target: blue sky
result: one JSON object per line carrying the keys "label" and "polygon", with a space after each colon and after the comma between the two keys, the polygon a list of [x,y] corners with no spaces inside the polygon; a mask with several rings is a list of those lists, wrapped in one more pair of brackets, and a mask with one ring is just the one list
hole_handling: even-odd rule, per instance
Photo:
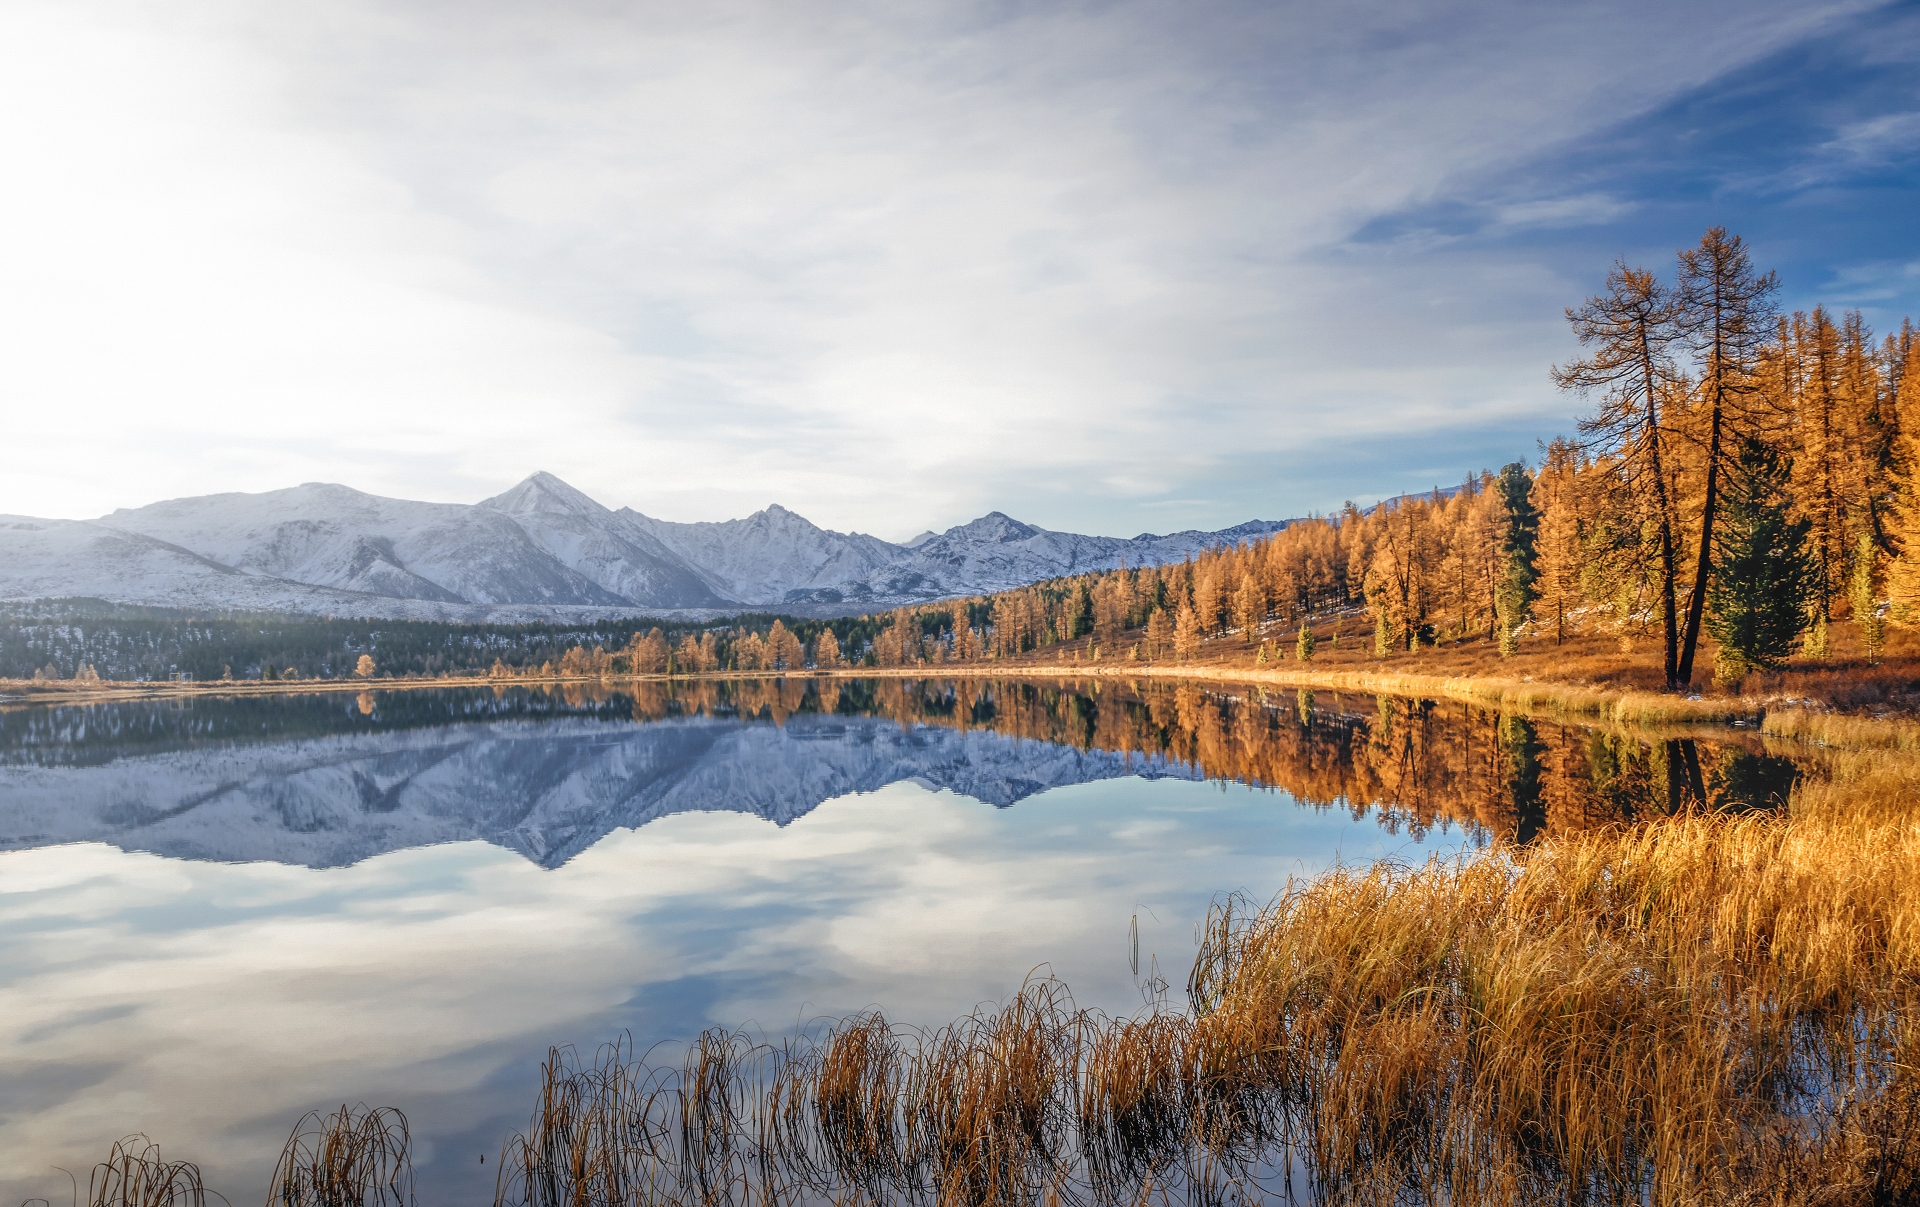
{"label": "blue sky", "polygon": [[1547,366],[1573,351],[1560,312],[1596,287],[1614,256],[1663,269],[1713,222],[1745,235],[1792,307],[1859,307],[1880,333],[1919,307],[1920,5],[1594,4],[642,4],[342,3],[310,7],[21,0],[0,12],[0,135],[21,186],[0,197],[0,420],[29,457],[0,481],[0,512],[84,516],[171,496],[328,480],[404,497],[472,501],[546,468],[607,502],[678,520],[728,518],[776,501],[828,526],[900,538],[996,509],[1051,527],[1126,535],[1294,515],[1423,488],[1533,453],[1579,411],[1548,385]]}

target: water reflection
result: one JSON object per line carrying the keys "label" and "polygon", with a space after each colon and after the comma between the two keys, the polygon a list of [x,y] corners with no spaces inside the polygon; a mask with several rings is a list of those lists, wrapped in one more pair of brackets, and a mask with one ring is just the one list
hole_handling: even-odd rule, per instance
{"label": "water reflection", "polygon": [[178,857],[338,866],[404,847],[476,839],[515,850],[543,866],[557,867],[612,832],[685,811],[737,810],[785,825],[828,799],[909,779],[1005,807],[1047,789],[1120,777],[1221,779],[1281,789],[1305,805],[1373,811],[1390,830],[1420,834],[1446,819],[1522,843],[1551,832],[1705,807],[1768,808],[1782,804],[1799,770],[1739,732],[1657,741],[1632,733],[1539,721],[1460,704],[1328,694],[1213,691],[1155,683],[793,679],[714,682],[236,697],[13,710],[0,714],[0,850],[93,839]]}
{"label": "water reflection", "polygon": [[485,1201],[493,1182],[477,1158],[523,1122],[548,1043],[594,1045],[627,1028],[642,1048],[724,1024],[780,1035],[805,1018],[881,1005],[902,1021],[935,1024],[1013,991],[1036,966],[1061,975],[1084,1005],[1128,1010],[1156,967],[1177,984],[1193,950],[1193,925],[1219,891],[1265,895],[1338,859],[1421,858],[1499,836],[1515,838],[1686,808],[1777,805],[1798,771],[1747,735],[1655,740],[1441,704],[1303,692],[1213,691],[1150,682],[788,681],[328,694],[0,711],[0,898],[0,1199],[67,1193],[51,1165],[86,1166],[118,1135],[145,1128],[239,1201],[259,1191],[286,1127],[305,1110],[362,1100],[405,1108],[419,1138],[423,1204]]}

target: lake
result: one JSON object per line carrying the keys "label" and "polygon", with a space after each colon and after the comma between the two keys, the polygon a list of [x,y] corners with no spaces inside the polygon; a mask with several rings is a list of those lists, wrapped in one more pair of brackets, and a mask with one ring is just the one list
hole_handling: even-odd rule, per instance
{"label": "lake", "polygon": [[528,1119],[550,1045],[591,1049],[622,1034],[667,1054],[713,1025],[776,1040],[818,1020],[879,1008],[895,1021],[930,1027],[1011,995],[1031,976],[1059,977],[1080,1005],[1130,1013],[1157,999],[1178,1008],[1200,921],[1223,893],[1265,898],[1336,862],[1450,857],[1474,847],[1690,808],[1776,808],[1800,769],[1735,729],[1665,739],[1516,718],[1457,704],[1156,683],[797,679],[322,693],[0,708],[0,1200],[63,1200],[117,1137],[144,1131],[236,1203],[261,1195],[287,1130],[304,1111],[362,1102],[406,1111],[423,1205],[490,1201],[501,1142]]}

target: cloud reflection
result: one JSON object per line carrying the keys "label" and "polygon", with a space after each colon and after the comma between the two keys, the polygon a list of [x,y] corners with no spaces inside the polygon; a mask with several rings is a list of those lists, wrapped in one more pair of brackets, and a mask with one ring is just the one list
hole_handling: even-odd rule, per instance
{"label": "cloud reflection", "polygon": [[[0,1048],[12,1073],[0,1094],[0,1189],[16,1200],[65,1188],[50,1166],[85,1167],[119,1134],[145,1128],[176,1156],[202,1161],[217,1189],[243,1198],[263,1184],[285,1130],[303,1110],[349,1100],[401,1106],[414,1121],[426,1203],[467,1200],[491,1190],[492,1154],[530,1107],[539,1059],[549,1043],[596,1044],[629,1027],[640,1044],[687,1039],[709,1024],[746,1025],[777,1035],[810,1017],[881,1005],[898,1020],[934,1024],[1010,992],[1036,967],[1062,976],[1084,1004],[1124,1010],[1140,1003],[1124,954],[1128,918],[1139,913],[1143,948],[1177,982],[1193,949],[1192,925],[1217,891],[1241,888],[1263,896],[1333,860],[1416,850],[1368,821],[1297,807],[1283,794],[1189,782],[1122,779],[1056,789],[1005,811],[909,782],[835,799],[784,827],[738,813],[683,813],[611,835],[555,871],[477,841],[393,852],[341,869],[185,862],[85,843],[0,854]],[[1458,832],[1440,831],[1421,850],[1450,848]]]}

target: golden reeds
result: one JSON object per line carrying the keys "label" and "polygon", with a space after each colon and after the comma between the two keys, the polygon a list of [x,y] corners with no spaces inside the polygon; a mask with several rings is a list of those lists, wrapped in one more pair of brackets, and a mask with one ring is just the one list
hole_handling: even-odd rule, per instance
{"label": "golden reeds", "polygon": [[97,1165],[89,1178],[88,1207],[205,1207],[207,1194],[198,1165],[184,1161],[168,1162],[163,1159],[158,1145],[144,1135],[134,1134],[115,1141],[106,1160]]}
{"label": "golden reeds", "polygon": [[403,1113],[391,1108],[348,1107],[343,1104],[336,1113],[309,1112],[293,1126],[274,1171],[268,1207],[410,1207],[414,1199],[408,1123]]}
{"label": "golden reeds", "polygon": [[[1891,1203],[1920,1188],[1920,827],[1913,822],[1911,767],[1874,768],[1848,782],[1803,783],[1787,816],[1686,814],[1641,827],[1591,830],[1453,862],[1343,869],[1289,887],[1264,909],[1229,900],[1213,912],[1189,985],[1190,1011],[1115,1018],[1076,1008],[1058,983],[1037,980],[1003,1006],[924,1033],[863,1014],[774,1049],[717,1032],[702,1038],[677,1071],[654,1070],[613,1050],[591,1069],[553,1058],[542,1107],[501,1186],[499,1204],[901,1202],[971,1205],[1260,1199],[1298,1192],[1321,1203]],[[643,1172],[617,1186],[589,1175],[622,1162]]]}
{"label": "golden reeds", "polygon": [[1801,708],[1786,708],[1769,711],[1761,724],[1762,733],[1770,737],[1795,740],[1844,749],[1920,751],[1920,722],[1900,719],[1867,717],[1815,711]]}

